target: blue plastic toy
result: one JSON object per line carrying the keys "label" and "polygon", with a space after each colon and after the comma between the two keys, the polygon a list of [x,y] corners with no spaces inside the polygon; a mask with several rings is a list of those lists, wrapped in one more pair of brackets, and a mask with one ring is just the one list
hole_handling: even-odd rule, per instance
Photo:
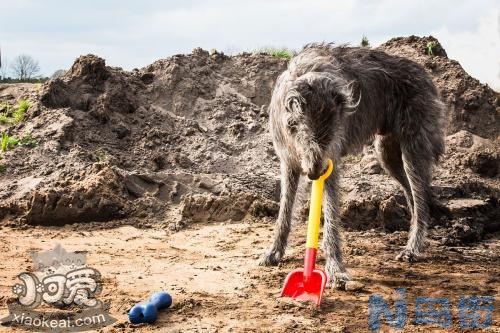
{"label": "blue plastic toy", "polygon": [[130,322],[134,324],[145,323],[154,323],[157,319],[158,311],[169,308],[172,303],[172,297],[166,292],[162,291],[152,295],[147,303],[141,304],[137,304],[130,309],[129,314],[129,318]]}

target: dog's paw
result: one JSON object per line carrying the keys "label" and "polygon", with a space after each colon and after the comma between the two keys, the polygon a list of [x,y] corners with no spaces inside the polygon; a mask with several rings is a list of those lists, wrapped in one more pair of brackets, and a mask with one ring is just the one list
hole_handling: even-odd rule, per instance
{"label": "dog's paw", "polygon": [[407,249],[406,249],[402,251],[396,256],[396,260],[409,263],[413,263],[417,261],[418,261],[418,256],[413,252]]}
{"label": "dog's paw", "polygon": [[342,290],[346,290],[346,286],[349,281],[352,281],[347,273],[341,273],[337,272],[332,274],[333,275],[329,275],[328,283],[331,288],[333,289]]}
{"label": "dog's paw", "polygon": [[278,251],[274,251],[267,253],[260,258],[259,261],[259,265],[262,266],[274,266],[278,265],[281,261],[282,257],[282,253]]}

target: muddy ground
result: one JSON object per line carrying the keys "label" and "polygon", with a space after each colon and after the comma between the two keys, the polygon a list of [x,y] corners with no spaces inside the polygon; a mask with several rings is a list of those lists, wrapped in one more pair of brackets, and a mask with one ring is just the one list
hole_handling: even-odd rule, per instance
{"label": "muddy ground", "polygon": [[[366,285],[362,291],[327,291],[322,310],[277,298],[286,272],[301,265],[305,231],[305,210],[299,212],[284,264],[276,268],[257,267],[257,260],[269,244],[278,207],[279,169],[267,131],[267,105],[275,78],[286,68],[287,60],[263,54],[243,54],[229,57],[219,53],[195,49],[192,54],[174,56],[130,72],[106,66],[104,59],[91,55],[79,57],[65,75],[42,85],[0,85],[0,103],[15,105],[18,99],[28,99],[31,105],[21,123],[0,124],[0,131],[20,138],[29,134],[37,143],[17,146],[2,153],[0,181],[0,310],[14,299],[10,289],[18,273],[31,269],[30,250],[48,250],[60,242],[67,250],[88,250],[88,263],[101,272],[104,279],[102,299],[111,302],[111,313],[119,321],[104,331],[130,331],[138,327],[128,324],[125,316],[129,308],[152,292],[163,288],[172,291],[175,306],[153,326],[138,326],[145,331],[309,331],[368,332],[368,297],[375,292],[389,298],[396,288],[407,288],[410,320],[404,331],[425,333],[433,327],[411,325],[413,306],[416,296],[449,297],[453,307],[453,328],[446,331],[459,331],[456,305],[461,295],[499,296],[500,165],[499,160],[499,94],[468,75],[456,61],[449,59],[437,39],[413,37],[395,38],[380,46],[386,52],[416,60],[431,74],[447,106],[446,153],[435,171],[433,182],[435,195],[446,209],[433,215],[429,248],[423,261],[410,265],[392,260],[406,241],[408,217],[402,192],[380,167],[369,144],[360,154],[344,157],[342,222],[345,230],[345,255],[352,277]],[[500,330],[498,304],[496,300],[493,331]],[[304,182],[302,191],[307,194],[308,182]]]}

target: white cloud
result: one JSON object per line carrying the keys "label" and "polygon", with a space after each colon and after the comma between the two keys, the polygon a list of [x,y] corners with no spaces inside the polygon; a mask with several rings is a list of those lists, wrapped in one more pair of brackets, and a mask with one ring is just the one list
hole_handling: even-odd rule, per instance
{"label": "white cloud", "polygon": [[499,29],[500,13],[499,9],[490,13],[486,16],[480,18],[478,28],[472,31],[455,32],[451,31],[445,26],[431,33],[437,37],[447,52],[449,57],[458,60],[466,71],[474,77],[479,78],[482,82],[487,83],[494,88],[500,90],[500,33]]}
{"label": "white cloud", "polygon": [[[68,67],[79,54],[94,53],[105,58],[108,64],[128,69],[144,66],[159,58],[163,58],[173,54],[190,52],[194,48],[200,46],[206,49],[215,48],[219,50],[250,50],[264,46],[299,48],[306,43],[314,41],[331,41],[357,44],[364,34],[375,45],[397,36],[435,34],[442,42],[450,56],[461,62],[470,73],[485,82],[500,86],[497,74],[498,34],[496,30],[498,6],[496,1],[486,0],[408,0],[350,0],[277,0],[273,1],[259,0],[252,1],[234,0],[203,1],[199,0],[174,1],[88,0],[84,2],[19,0],[2,0],[2,9],[0,13],[0,42],[4,53],[11,58],[20,53],[27,53],[39,60],[44,72],[50,74],[56,69]],[[19,17],[24,17],[23,24],[18,24]],[[495,40],[496,46],[488,45]]]}

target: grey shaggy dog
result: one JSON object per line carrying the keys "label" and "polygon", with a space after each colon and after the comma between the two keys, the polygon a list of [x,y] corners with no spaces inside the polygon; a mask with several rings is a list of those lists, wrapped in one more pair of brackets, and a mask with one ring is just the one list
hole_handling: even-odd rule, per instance
{"label": "grey shaggy dog", "polygon": [[284,255],[290,228],[296,193],[301,173],[306,175],[313,181],[325,171],[328,157],[334,162],[334,172],[325,183],[323,244],[326,260],[326,272],[335,287],[342,287],[349,278],[342,260],[339,226],[340,217],[338,184],[341,166],[341,156],[355,152],[374,139],[377,156],[384,168],[403,188],[411,218],[411,225],[408,242],[405,248],[396,258],[408,262],[416,260],[425,246],[426,231],[431,209],[436,207],[430,188],[432,168],[444,150],[442,126],[443,104],[431,79],[421,66],[407,59],[390,55],[375,49],[341,46],[335,47],[330,44],[309,44],[290,61],[288,68],[277,80],[269,107],[270,117],[270,129],[275,149],[281,161],[281,195],[279,215],[276,224],[274,241],[269,251],[261,260],[261,265],[277,265]]}

